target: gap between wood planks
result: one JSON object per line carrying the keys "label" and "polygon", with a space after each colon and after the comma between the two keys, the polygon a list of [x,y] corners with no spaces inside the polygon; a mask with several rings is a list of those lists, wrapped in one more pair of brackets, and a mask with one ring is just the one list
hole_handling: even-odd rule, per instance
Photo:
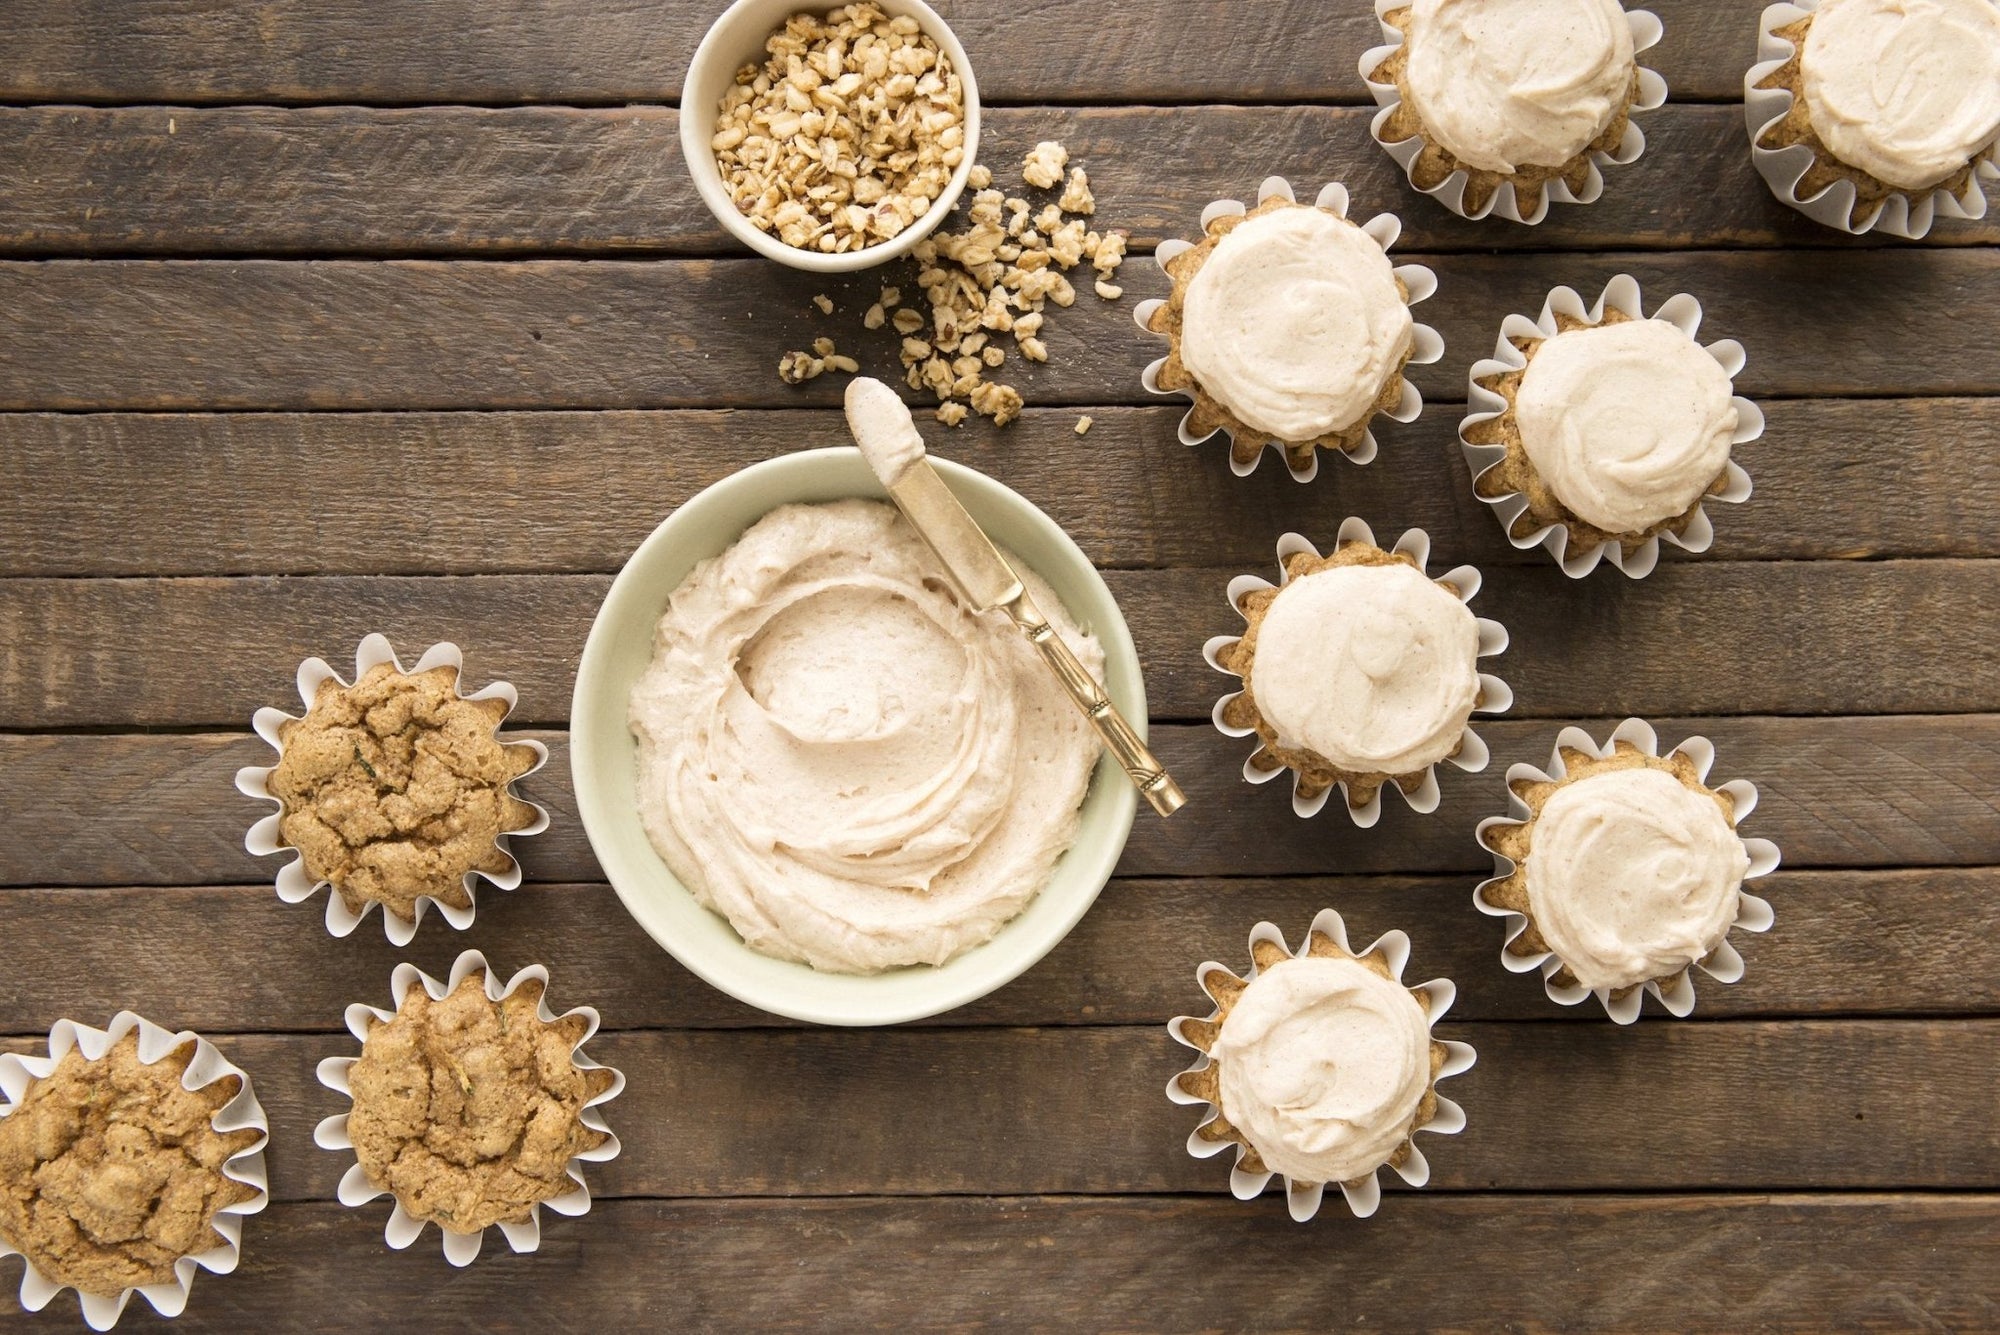
{"label": "gap between wood planks", "polygon": [[[124,1004],[196,1029],[225,1028],[301,1033],[338,1027],[343,1004],[382,987],[393,965],[408,958],[442,976],[466,939],[432,930],[404,949],[389,946],[375,922],[340,945],[322,936],[323,898],[295,907],[278,902],[267,879],[261,883],[159,887],[0,889],[0,913],[15,930],[12,1006],[3,1022],[42,1025],[59,1013],[108,1014]],[[1454,1023],[1596,1021],[1596,1008],[1554,1006],[1536,983],[1495,969],[1501,926],[1471,911],[1471,890],[1482,872],[1421,876],[1115,877],[1079,926],[1021,982],[917,1027],[1154,1025],[1204,1004],[1191,979],[1199,956],[1232,963],[1253,921],[1269,920],[1295,940],[1322,907],[1339,907],[1357,944],[1398,928],[1413,938],[1412,976],[1455,978]],[[1745,983],[1701,986],[1697,1020],[1883,1016],[1942,1018],[2000,1012],[2000,867],[1781,870],[1752,888],[1778,907],[1779,932],[1736,938],[1750,964]],[[481,893],[477,938],[498,970],[532,957],[551,964],[563,995],[606,998],[608,1023],[618,1029],[798,1027],[739,1004],[684,972],[626,915],[609,885],[529,883],[511,893]],[[206,974],[147,947],[158,936],[221,942],[231,957],[260,960],[258,983]]]}

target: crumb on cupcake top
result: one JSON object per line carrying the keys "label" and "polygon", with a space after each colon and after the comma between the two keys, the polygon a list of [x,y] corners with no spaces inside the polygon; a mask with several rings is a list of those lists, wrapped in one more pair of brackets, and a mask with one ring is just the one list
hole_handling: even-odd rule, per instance
{"label": "crumb on cupcake top", "polygon": [[457,669],[448,666],[408,675],[381,663],[348,687],[331,678],[321,684],[306,717],[283,725],[279,760],[268,787],[284,803],[279,827],[285,843],[300,850],[311,876],[330,882],[355,912],[375,901],[397,917],[411,919],[422,895],[456,907],[470,907],[471,898],[463,883],[467,872],[504,870],[509,856],[495,845],[496,837],[532,824],[535,809],[511,795],[507,787],[536,763],[532,748],[500,743],[494,732],[508,710],[503,700],[466,701],[456,693]]}
{"label": "crumb on cupcake top", "polygon": [[544,988],[528,982],[497,1003],[486,997],[484,972],[465,977],[444,1001],[434,1001],[422,987],[411,988],[394,1019],[373,1024],[348,1075],[353,1103],[347,1126],[361,1167],[373,1183],[392,1192],[409,1215],[458,1232],[475,1232],[495,1223],[525,1221],[534,1205],[570,1191],[569,1160],[604,1143],[608,1136],[582,1124],[581,1110],[616,1079],[611,1070],[578,1068],[572,1056],[587,1027],[583,1016],[567,1016],[545,1024],[537,1014]]}
{"label": "crumb on cupcake top", "polygon": [[150,1066],[139,1061],[137,1031],[126,1035],[96,1062],[72,1048],[49,1075],[35,1081],[12,1112],[0,1120],[0,1235],[50,1281],[100,1295],[173,1280],[176,1260],[210,1250],[224,1241],[212,1225],[219,1210],[255,1198],[257,1189],[223,1174],[225,1161],[255,1145],[262,1133],[252,1127],[226,1133],[213,1129],[212,1117],[240,1091],[241,1080],[233,1074],[194,1091],[181,1084],[196,1049],[191,1041]]}

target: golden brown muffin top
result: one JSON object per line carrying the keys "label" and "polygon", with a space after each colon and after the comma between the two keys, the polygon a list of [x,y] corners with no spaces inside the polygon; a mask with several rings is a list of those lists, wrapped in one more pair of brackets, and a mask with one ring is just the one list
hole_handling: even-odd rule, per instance
{"label": "golden brown muffin top", "polygon": [[475,1232],[494,1223],[524,1221],[535,1204],[569,1191],[566,1166],[573,1157],[603,1144],[608,1136],[582,1125],[581,1110],[616,1079],[609,1069],[578,1069],[572,1055],[587,1026],[583,1016],[568,1016],[546,1024],[537,1015],[543,987],[527,983],[498,1003],[486,997],[483,972],[467,976],[444,1001],[434,1001],[421,987],[411,989],[393,1020],[374,1023],[348,1076],[353,1102],[348,1127],[360,1165],[374,1184],[392,1192],[409,1215],[460,1232]]}
{"label": "golden brown muffin top", "polygon": [[374,901],[401,919],[413,918],[421,895],[461,909],[472,904],[463,880],[469,871],[503,872],[510,858],[494,844],[498,836],[533,823],[534,809],[508,792],[508,785],[535,765],[536,755],[528,746],[501,744],[494,732],[509,708],[503,700],[470,701],[457,696],[457,669],[445,666],[410,675],[381,663],[348,687],[331,678],[321,684],[306,716],[282,726],[280,759],[267,784],[283,803],[279,829],[286,844],[299,849],[311,876],[330,882],[356,913]]}
{"label": "golden brown muffin top", "polygon": [[150,1066],[139,1062],[137,1031],[125,1036],[96,1062],[73,1048],[50,1075],[33,1082],[12,1114],[0,1119],[0,1235],[51,1281],[89,1293],[110,1295],[134,1287],[171,1281],[176,1260],[210,1250],[223,1241],[212,1225],[218,1210],[256,1197],[257,1189],[223,1175],[223,1163],[255,1144],[262,1133],[252,1127],[226,1134],[213,1129],[212,1118],[240,1091],[241,1079],[231,1075],[192,1092],[181,1085],[196,1048],[191,1041]]}

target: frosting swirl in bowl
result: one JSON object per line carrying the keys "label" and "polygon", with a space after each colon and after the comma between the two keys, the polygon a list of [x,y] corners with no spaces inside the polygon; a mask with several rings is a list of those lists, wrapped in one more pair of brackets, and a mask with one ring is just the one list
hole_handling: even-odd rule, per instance
{"label": "frosting swirl in bowl", "polygon": [[1222,1114],[1244,1135],[1268,1168],[1299,1182],[1347,1182],[1385,1164],[1410,1132],[1431,1078],[1429,1023],[1424,1010],[1408,987],[1346,957],[1299,956],[1261,970],[1233,1004],[1209,1052],[1218,1067]]}
{"label": "frosting swirl in bowl", "polygon": [[1813,130],[1834,156],[1892,186],[1914,190],[1935,186],[1958,171],[2000,134],[2000,7],[1988,0],[1823,0],[1814,15],[1800,55],[1800,83]]}
{"label": "frosting swirl in bowl", "polygon": [[1741,884],[1750,866],[1747,852],[1716,799],[1660,769],[1638,767],[1591,774],[1560,786],[1550,795],[1533,824],[1525,870],[1531,920],[1555,954],[1584,987],[1618,990],[1672,975],[1709,954],[1723,939],[1738,913]]}
{"label": "frosting swirl in bowl", "polygon": [[1410,775],[1455,751],[1478,697],[1478,622],[1457,596],[1409,564],[1335,566],[1292,579],[1279,590],[1258,628],[1249,682],[1256,705],[1284,745],[1313,751],[1338,769],[1356,774]]}
{"label": "frosting swirl in bowl", "polygon": [[1414,344],[1414,321],[1385,251],[1366,231],[1324,209],[1299,204],[1250,217],[1222,236],[1189,284],[1183,309],[1182,360],[1191,377],[1247,425],[1287,442],[1306,442],[1350,426],[1367,414]]}
{"label": "frosting swirl in bowl", "polygon": [[[854,500],[773,509],[720,556],[700,564],[674,593],[656,631],[654,659],[633,689],[629,717],[638,744],[640,816],[650,840],[677,878],[761,953],[854,974],[945,961],[990,938],[1037,894],[1070,841],[1100,747],[1027,641],[1002,616],[973,614],[958,599],[919,538],[889,505]],[[1103,653],[1041,581],[1021,570],[1042,608],[1093,673],[1102,672]]]}
{"label": "frosting swirl in bowl", "polygon": [[1725,469],[1739,422],[1730,375],[1703,349],[1671,323],[1660,320],[1629,320],[1559,333],[1538,345],[1521,379],[1515,401],[1516,420],[1528,459],[1561,503],[1581,519],[1611,534],[1636,533],[1686,512]]}
{"label": "frosting swirl in bowl", "polygon": [[1627,100],[1636,64],[1630,25],[1617,0],[1413,0],[1408,27],[1407,97],[1431,136],[1462,163],[1488,171],[1511,174],[1524,166],[1561,167],[1606,131]]}

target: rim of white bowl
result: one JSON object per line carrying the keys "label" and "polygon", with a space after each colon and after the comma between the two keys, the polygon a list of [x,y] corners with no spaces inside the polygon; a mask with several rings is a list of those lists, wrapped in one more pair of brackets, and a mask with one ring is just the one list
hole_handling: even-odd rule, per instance
{"label": "rim of white bowl", "polygon": [[[937,1015],[985,996],[1025,973],[1063,940],[1094,904],[1121,856],[1136,815],[1137,793],[1115,762],[1100,754],[1077,837],[1040,893],[990,940],[939,966],[914,966],[871,975],[825,973],[754,952],[721,916],[701,906],[661,860],[639,825],[626,717],[632,680],[650,659],[653,632],[668,597],[693,565],[731,545],[749,524],[778,504],[887,497],[854,447],[827,447],[780,456],[738,471],[696,494],[662,521],[626,561],[597,612],[579,662],[570,718],[571,767],[577,811],[602,870],[633,919],[674,959],[715,988],[765,1012],[829,1026],[887,1025]],[[980,512],[998,510],[1032,534],[1043,552],[1020,554],[1051,585],[1080,584],[1095,608],[1080,607],[1073,588],[1064,604],[1094,631],[1106,651],[1106,689],[1144,737],[1146,730],[1146,691],[1128,625],[1099,572],[1061,526],[1009,487],[964,465],[933,459],[948,483],[990,527],[1002,527]],[[689,534],[708,526],[727,530],[718,541],[683,550],[664,576],[648,575]],[[608,765],[622,766],[603,784],[595,776]],[[729,516],[757,510],[740,525]]]}
{"label": "rim of white bowl", "polygon": [[692,57],[683,81],[679,129],[683,156],[698,193],[713,215],[731,235],[763,256],[795,269],[826,274],[862,271],[903,256],[937,229],[961,197],[976,159],[980,133],[980,103],[976,80],[964,47],[945,20],[923,0],[873,0],[889,16],[913,15],[952,63],[961,80],[964,114],[964,155],[942,193],[925,214],[894,238],[859,250],[833,254],[798,249],[756,228],[737,208],[725,187],[711,147],[718,99],[742,65],[762,55],[766,39],[794,13],[829,11],[835,4],[797,0],[735,0],[708,29]]}

